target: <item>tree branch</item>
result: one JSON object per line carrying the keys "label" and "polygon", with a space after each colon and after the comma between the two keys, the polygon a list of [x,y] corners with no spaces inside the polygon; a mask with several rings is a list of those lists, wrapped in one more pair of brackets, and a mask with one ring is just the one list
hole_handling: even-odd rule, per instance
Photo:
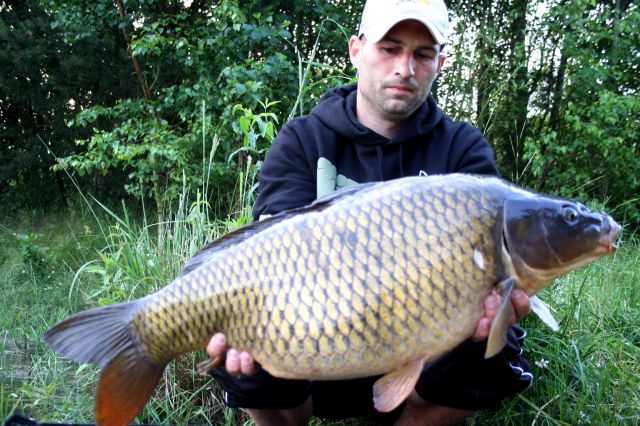
{"label": "tree branch", "polygon": [[[122,28],[122,32],[126,42],[136,74],[146,100],[150,101],[152,100],[150,91],[146,79],[144,75],[141,67],[138,61],[131,48],[131,41],[125,29],[126,28]],[[121,0],[115,0],[121,19],[124,23],[126,17],[124,9]]]}

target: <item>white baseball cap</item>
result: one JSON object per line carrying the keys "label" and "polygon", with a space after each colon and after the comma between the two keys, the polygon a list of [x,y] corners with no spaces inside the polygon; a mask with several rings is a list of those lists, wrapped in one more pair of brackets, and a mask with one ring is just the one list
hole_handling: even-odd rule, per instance
{"label": "white baseball cap", "polygon": [[381,40],[384,36],[393,26],[402,21],[411,19],[419,21],[425,25],[432,35],[437,43],[442,44],[446,43],[449,22],[447,9],[443,0],[368,0],[365,5],[358,35],[365,35],[368,41],[375,43]]}

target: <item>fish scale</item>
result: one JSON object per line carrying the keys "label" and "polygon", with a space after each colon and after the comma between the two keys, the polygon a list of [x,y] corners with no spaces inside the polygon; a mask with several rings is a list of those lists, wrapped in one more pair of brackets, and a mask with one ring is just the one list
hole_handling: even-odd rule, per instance
{"label": "fish scale", "polygon": [[[161,290],[139,300],[80,313],[48,331],[44,339],[60,353],[78,361],[99,363],[103,370],[96,394],[96,414],[99,425],[122,425],[128,423],[147,400],[167,363],[179,354],[204,347],[215,332],[224,332],[231,347],[250,352],[263,368],[277,377],[316,380],[343,379],[384,374],[374,385],[374,403],[378,410],[389,411],[402,402],[417,380],[422,364],[444,353],[471,335],[483,313],[483,301],[496,284],[503,282],[506,302],[514,285],[524,289],[531,295],[549,283],[552,278],[611,252],[619,226],[606,215],[590,212],[583,206],[526,191],[498,179],[461,175],[405,178],[389,182],[349,188],[316,201],[313,205],[277,215],[240,229],[211,244],[187,264],[183,275]],[[487,357],[497,353],[504,345],[508,316],[503,303],[490,334]],[[561,261],[564,247],[531,247],[533,240],[538,244],[555,244],[555,238],[539,239],[540,233],[563,228],[563,235],[572,235],[566,246],[579,257]],[[569,223],[575,212],[582,221]],[[545,264],[546,272],[529,266]],[[567,208],[572,214],[563,216]]]}
{"label": "fish scale", "polygon": [[[487,231],[497,219],[486,196],[477,193],[465,207],[465,214],[474,218],[466,231],[450,224],[445,218],[459,216],[456,194],[441,189],[414,195],[409,187],[359,203],[346,203],[333,207],[331,214],[313,215],[280,226],[229,249],[226,255],[212,258],[205,269],[185,275],[175,284],[156,294],[148,309],[140,307],[134,334],[151,359],[162,362],[178,353],[197,348],[216,331],[225,330],[231,346],[250,351],[264,368],[282,377],[328,379],[378,374],[393,366],[402,364],[417,351],[423,354],[438,346],[442,336],[468,333],[481,314],[481,301],[495,279],[491,266],[483,272],[471,262],[472,254],[468,252],[472,246],[494,247],[497,243]],[[453,240],[463,230],[469,243],[465,254],[459,246],[457,257],[444,242]],[[146,332],[144,324],[151,322],[161,329],[169,328],[168,338]],[[302,263],[288,256],[293,246],[296,253],[314,252]],[[207,318],[197,314],[203,309],[210,312],[213,306],[223,315]],[[476,284],[476,288],[450,285],[455,281]],[[397,264],[406,264],[407,274],[397,274]],[[248,307],[260,307],[271,314],[261,318],[257,310]],[[398,249],[398,237],[407,242],[406,250]],[[370,217],[379,222],[377,227],[370,228]],[[436,239],[428,245],[418,243],[430,239]],[[421,333],[410,340],[406,334]],[[452,321],[456,318],[469,318],[465,321]],[[313,366],[314,377],[307,372]],[[257,260],[247,265],[247,258]],[[193,306],[201,301],[200,308]]]}

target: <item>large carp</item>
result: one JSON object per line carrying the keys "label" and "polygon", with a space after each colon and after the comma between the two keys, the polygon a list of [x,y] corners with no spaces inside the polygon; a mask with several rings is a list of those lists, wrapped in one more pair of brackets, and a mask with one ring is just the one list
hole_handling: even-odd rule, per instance
{"label": "large carp", "polygon": [[[288,211],[244,227],[213,242],[187,263],[182,276],[160,291],[134,301],[81,312],[50,329],[43,338],[55,351],[77,362],[96,362],[102,369],[96,393],[96,417],[99,425],[127,425],[147,402],[167,363],[181,353],[205,347],[214,332],[225,332],[230,346],[250,352],[263,368],[275,376],[309,380],[342,379],[384,374],[374,386],[374,404],[379,411],[391,411],[410,394],[425,362],[434,359],[471,336],[483,312],[483,302],[492,289],[500,288],[504,301],[493,323],[485,356],[495,356],[504,346],[510,306],[509,295],[514,286],[532,296],[559,276],[615,251],[614,241],[621,227],[607,214],[592,212],[581,204],[527,191],[499,179],[457,174],[427,177],[414,177],[351,187],[319,199],[309,206]],[[544,311],[544,305],[534,302],[534,311]]]}

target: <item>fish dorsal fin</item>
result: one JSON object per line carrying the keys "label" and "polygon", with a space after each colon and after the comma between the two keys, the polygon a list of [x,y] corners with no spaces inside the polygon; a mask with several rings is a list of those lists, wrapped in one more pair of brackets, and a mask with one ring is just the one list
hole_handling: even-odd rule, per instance
{"label": "fish dorsal fin", "polygon": [[370,188],[383,184],[383,182],[368,182],[370,183],[365,183],[353,185],[348,186],[326,194],[322,196],[317,198],[314,202],[309,205],[305,207],[300,207],[303,209],[309,208],[314,206],[317,204],[321,204],[332,203],[338,200],[349,197],[364,191]]}
{"label": "fish dorsal fin", "polygon": [[497,313],[493,320],[487,341],[487,345],[485,353],[485,359],[491,358],[500,352],[505,346],[507,339],[507,331],[509,326],[508,321],[513,309],[511,302],[511,294],[515,284],[515,278],[509,278],[499,283],[498,287],[502,289],[501,298],[501,303]]}
{"label": "fish dorsal fin", "polygon": [[536,296],[532,296],[529,298],[532,311],[548,326],[555,332],[559,331],[560,327],[559,325],[551,313],[551,309],[546,303]]}
{"label": "fish dorsal fin", "polygon": [[373,392],[374,408],[380,412],[390,412],[402,403],[410,394],[415,387],[424,366],[425,358],[421,358],[409,362],[400,368],[389,373],[380,378],[374,383]]}
{"label": "fish dorsal fin", "polygon": [[331,193],[319,198],[309,205],[284,211],[280,213],[267,217],[259,221],[253,222],[240,228],[228,233],[212,242],[203,248],[186,263],[181,275],[186,275],[209,261],[214,254],[243,241],[248,238],[286,219],[305,213],[321,211],[340,200],[351,196],[379,183],[368,183],[347,187]]}

